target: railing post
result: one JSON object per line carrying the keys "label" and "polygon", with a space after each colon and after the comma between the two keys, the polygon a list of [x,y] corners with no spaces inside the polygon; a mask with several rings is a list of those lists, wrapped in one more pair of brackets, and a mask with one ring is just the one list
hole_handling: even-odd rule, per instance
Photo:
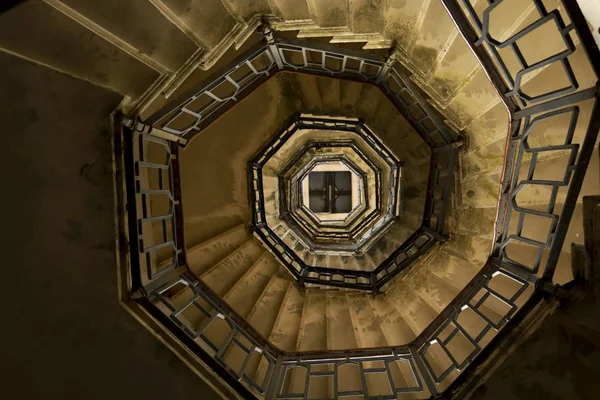
{"label": "railing post", "polygon": [[264,398],[266,400],[275,400],[278,394],[280,382],[282,380],[283,364],[281,355],[279,355],[272,372],[271,376]]}
{"label": "railing post", "polygon": [[274,39],[273,31],[268,25],[264,24],[262,26],[262,32],[267,42],[267,46],[279,70],[281,70],[284,68],[282,59]]}
{"label": "railing post", "polygon": [[157,128],[155,128],[142,122],[132,118],[123,116],[122,120],[122,124],[133,131],[142,133],[157,137],[166,140],[177,143],[183,146],[187,144],[188,140],[184,138],[171,133],[169,133]]}
{"label": "railing post", "polygon": [[540,292],[546,296],[550,296],[560,301],[568,300],[570,296],[569,291],[559,285],[555,284],[551,281],[541,278],[536,282],[535,286],[536,290]]}
{"label": "railing post", "polygon": [[393,65],[396,61],[396,54],[395,52],[390,55],[381,69],[378,74],[375,83],[379,85],[379,84],[387,79],[389,75],[391,69]]}
{"label": "railing post", "polygon": [[427,234],[431,236],[437,241],[441,243],[445,243],[448,239],[447,235],[444,235],[433,229],[429,226],[424,224],[423,229]]}
{"label": "railing post", "polygon": [[172,190],[174,199],[173,204],[174,209],[173,211],[175,216],[174,220],[175,224],[175,243],[177,247],[177,254],[178,266],[183,266],[187,265],[185,249],[185,244],[183,222],[184,220],[183,213],[180,172],[180,157],[178,144],[174,142],[170,142],[171,146],[172,186]]}
{"label": "railing post", "polygon": [[464,145],[465,141],[465,136],[461,135],[459,135],[459,136],[455,141],[435,147],[432,148],[432,151],[437,152],[441,152],[447,150],[454,149],[458,149],[462,147]]}
{"label": "railing post", "polygon": [[304,265],[304,268],[302,269],[300,277],[298,279],[298,283],[301,287],[305,287],[305,281],[308,274],[308,266]]}
{"label": "railing post", "polygon": [[371,272],[370,276],[369,277],[372,290],[372,294],[380,294],[379,287],[377,284],[377,277],[375,273]]}
{"label": "railing post", "polygon": [[412,356],[416,366],[432,398],[436,398],[439,393],[435,384],[432,378],[426,368],[416,347],[410,345],[409,350]]}

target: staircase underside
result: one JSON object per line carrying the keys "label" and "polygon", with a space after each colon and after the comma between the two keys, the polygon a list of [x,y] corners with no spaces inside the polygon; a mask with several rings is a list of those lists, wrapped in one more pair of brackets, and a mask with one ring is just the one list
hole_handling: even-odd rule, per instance
{"label": "staircase underside", "polygon": [[[599,56],[577,5],[563,1],[500,2],[437,0],[422,2],[265,1],[248,3],[231,0],[187,5],[175,0],[153,0],[142,5],[50,0],[27,2],[0,16],[0,45],[5,51],[127,95],[121,107],[129,116],[117,119],[117,145],[125,151],[116,161],[124,168],[123,218],[129,220],[129,273],[132,306],[154,330],[166,330],[169,340],[191,364],[204,363],[239,394],[270,398],[360,396],[364,398],[427,398],[445,390],[495,341],[531,310],[544,294],[573,279],[570,242],[581,242],[581,230],[571,222],[583,219],[581,196],[599,192],[597,179],[584,179],[588,163],[595,172],[599,157],[591,157],[597,141]],[[366,123],[402,164],[402,196],[397,216],[382,236],[362,255],[315,254],[300,249],[298,238],[280,224],[265,232],[249,202],[248,163],[290,116],[299,113],[358,118]],[[259,203],[261,217],[276,224],[281,215],[275,190]],[[272,233],[282,240],[264,249]],[[32,30],[23,36],[21,27],[30,25]]]}

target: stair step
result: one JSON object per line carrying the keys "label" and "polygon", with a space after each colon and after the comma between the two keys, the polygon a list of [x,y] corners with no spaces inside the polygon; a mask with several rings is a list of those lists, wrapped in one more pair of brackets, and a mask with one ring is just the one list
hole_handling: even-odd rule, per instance
{"label": "stair step", "polygon": [[382,347],[386,346],[387,343],[379,325],[375,321],[375,316],[368,299],[364,294],[348,294],[347,297],[350,308],[350,313],[356,341],[360,348]]}
{"label": "stair step", "polygon": [[379,266],[386,258],[386,256],[379,250],[375,247],[373,247],[367,252],[367,256],[371,258],[372,262],[375,266]]}
{"label": "stair step", "polygon": [[98,34],[113,43],[112,37],[116,37],[118,41],[123,41],[132,48],[132,55],[139,57],[147,57],[161,64],[171,72],[176,70],[189,59],[197,49],[196,45],[180,30],[175,26],[150,2],[139,2],[127,0],[118,2],[110,1],[99,3],[93,3],[78,1],[66,1],[50,0],[46,2],[74,19],[93,32],[97,30],[94,26],[99,26],[100,31],[107,31],[106,35]]}
{"label": "stair step", "polygon": [[359,100],[356,106],[357,112],[357,117],[363,119],[367,121],[371,121],[379,103],[384,97],[384,96],[380,89],[373,85],[363,85],[363,86]]}
{"label": "stair step", "polygon": [[283,242],[293,249],[298,241],[298,240],[291,230],[288,230],[286,234],[282,238]]}
{"label": "stair step", "polygon": [[400,213],[400,223],[404,224],[407,228],[412,230],[413,232],[417,230],[422,224],[423,215],[417,215],[405,212]]}
{"label": "stair step", "polygon": [[421,11],[422,7],[426,7],[428,2],[409,2],[401,0],[391,0],[385,14],[385,36],[395,38],[398,42],[401,51],[406,52],[411,39],[417,34],[415,25]]}
{"label": "stair step", "polygon": [[312,290],[306,289],[305,300],[296,349],[298,351],[315,351],[327,349],[327,335],[326,312],[326,296],[324,291],[318,289]]}
{"label": "stair step", "polygon": [[491,238],[493,234],[494,224],[497,211],[495,207],[482,208],[462,207],[457,209],[458,233],[466,235],[470,235],[473,234]]}
{"label": "stair step", "polygon": [[[178,310],[190,303],[194,296],[193,291],[188,287],[184,285],[180,285],[179,290],[173,288],[163,294],[170,302],[173,307]],[[182,310],[180,318],[181,318],[189,322],[188,328],[194,331],[198,330],[206,319],[206,314],[201,311],[201,309],[192,304]],[[214,309],[205,302],[201,300],[196,300],[207,312],[211,312]],[[168,315],[172,312],[161,303],[157,303],[159,307]]]}
{"label": "stair step", "polygon": [[265,202],[265,216],[277,216],[279,215],[278,208],[279,204],[275,200],[271,200],[267,202]]}
{"label": "stair step", "polygon": [[347,298],[343,293],[337,293],[329,290],[326,297],[327,301],[327,349],[332,350],[353,349],[357,348],[357,344],[352,327],[352,319],[350,315],[349,306]]}
{"label": "stair step", "polygon": [[434,67],[439,54],[455,27],[453,21],[447,13],[442,2],[434,0],[430,1],[423,17],[423,21],[416,40],[412,49],[412,59],[418,69],[426,73]]}
{"label": "stair step", "polygon": [[279,269],[279,265],[268,252],[264,252],[263,254],[227,294],[224,299],[236,313],[245,318],[249,315],[255,303],[273,276]]}
{"label": "stair step", "polygon": [[348,16],[347,3],[345,0],[332,0],[330,1],[311,1],[312,8],[311,9],[314,21],[321,27],[345,27],[347,23],[347,14]]}
{"label": "stair step", "polygon": [[[289,280],[289,276],[283,271],[274,275],[256,303],[248,318],[249,323],[265,338],[268,338],[271,343],[271,335],[274,329],[281,311],[284,307],[288,291],[292,289],[294,284]],[[268,364],[266,360],[261,360],[255,370],[255,379],[261,383],[264,379],[268,370]]]}
{"label": "stair step", "polygon": [[417,337],[414,332],[395,307],[385,296],[381,297],[369,298],[369,302],[374,312],[374,314],[384,336],[388,346],[401,346],[409,343]]}
{"label": "stair step", "polygon": [[314,264],[312,265],[316,266],[325,267],[325,268],[329,267],[327,255],[315,254],[314,260]]}
{"label": "stair step", "polygon": [[339,269],[342,268],[342,261],[340,256],[339,255],[331,254],[329,255],[328,256],[328,264],[329,268]]}
{"label": "stair step", "polygon": [[304,74],[294,74],[293,78],[302,101],[303,108],[303,112],[314,113],[321,113],[322,108],[323,108],[316,76]]}
{"label": "stair step", "polygon": [[264,174],[265,170],[263,167],[263,190],[266,202],[267,199],[272,201],[279,202],[279,195],[278,191],[279,187],[278,178],[275,176],[268,176]]}
{"label": "stair step", "polygon": [[258,241],[251,239],[229,256],[204,273],[201,278],[213,291],[222,296],[226,294],[245,273],[261,255],[264,251],[263,247]]}
{"label": "stair step", "polygon": [[250,2],[249,1],[231,0],[223,0],[224,5],[232,14],[236,19],[247,22],[257,15],[269,15],[273,12],[267,0],[254,0]]}
{"label": "stair step", "polygon": [[357,33],[365,33],[382,32],[384,27],[384,18],[385,8],[383,3],[378,3],[367,0],[353,0],[349,2],[349,17],[348,15],[349,26],[352,32]]}
{"label": "stair step", "polygon": [[407,280],[408,284],[413,287],[418,294],[426,301],[439,313],[455,298],[459,291],[449,282],[439,277],[427,269],[425,268],[420,268],[411,276]]}
{"label": "stair step", "polygon": [[307,265],[315,265],[314,262],[314,253],[311,252],[311,251],[307,251],[303,254],[302,259]]}
{"label": "stair step", "polygon": [[361,95],[362,89],[362,84],[357,82],[342,80],[340,86],[340,106],[344,111],[348,115],[356,115],[356,105]]}
{"label": "stair step", "polygon": [[280,310],[269,339],[270,342],[282,350],[291,352],[296,351],[296,347],[298,339],[301,319],[304,307],[305,291],[300,291],[292,285],[290,285],[284,299]]}
{"label": "stair step", "polygon": [[483,265],[487,260],[491,251],[492,242],[490,238],[483,236],[475,235],[453,234],[451,242],[444,246],[446,251],[456,257],[465,261],[480,265]]}
{"label": "stair step", "polygon": [[405,196],[403,203],[403,210],[409,213],[416,215],[423,215],[426,199],[423,197],[408,198]]}
{"label": "stair step", "polygon": [[193,6],[177,0],[162,0],[158,2],[154,0],[151,2],[160,9],[166,17],[170,19],[195,42],[200,43],[208,49],[213,49],[235,28],[236,24],[234,17],[230,15],[227,9],[220,1],[210,0],[201,7],[197,6]]}
{"label": "stair step", "polygon": [[372,258],[368,257],[365,253],[365,255],[357,256],[355,258],[359,270],[370,271],[374,270],[377,267],[371,259]]}
{"label": "stair step", "polygon": [[413,232],[411,229],[405,227],[400,223],[395,223],[390,230],[386,235],[389,241],[394,243],[396,248],[397,248],[407,240]]}
{"label": "stair step", "polygon": [[203,273],[236,250],[250,239],[250,235],[246,232],[245,225],[241,224],[209,240],[191,248],[187,251],[186,256],[188,266],[193,273],[200,277]]}
{"label": "stair step", "polygon": [[403,281],[398,280],[388,291],[387,298],[396,308],[413,331],[417,335],[421,332],[434,320],[438,313],[429,302],[422,299],[410,285]]}
{"label": "stair step", "polygon": [[[497,97],[495,90],[482,69],[478,69],[469,80],[467,84],[455,95],[449,103],[445,111],[454,122],[458,125],[459,129],[463,129],[475,116],[479,115],[484,108],[488,107],[492,102],[496,101]],[[473,97],[474,93],[477,93],[477,97]]]}
{"label": "stair step", "polygon": [[323,108],[323,112],[329,115],[340,115],[340,81],[339,79],[335,79],[323,77],[317,77],[317,82],[322,104]]}
{"label": "stair step", "polygon": [[[402,185],[405,186],[405,193],[407,188],[412,188],[410,187],[418,188],[419,193],[423,193],[426,188],[426,183],[429,175],[430,155],[426,150],[420,155],[414,155],[422,159],[418,162],[414,162],[409,159],[410,162],[403,165],[402,172]],[[406,159],[401,160],[406,162]],[[415,195],[411,196],[415,198]]]}
{"label": "stair step", "polygon": [[272,6],[273,10],[276,15],[281,15],[284,20],[289,21],[296,21],[309,20],[312,18],[307,1],[281,0],[271,0],[270,3]]}
{"label": "stair step", "polygon": [[248,320],[252,325],[263,337],[268,338],[273,328],[287,292],[291,284],[292,284],[286,272],[281,270],[273,275],[259,298],[254,305],[252,310],[248,316]]}

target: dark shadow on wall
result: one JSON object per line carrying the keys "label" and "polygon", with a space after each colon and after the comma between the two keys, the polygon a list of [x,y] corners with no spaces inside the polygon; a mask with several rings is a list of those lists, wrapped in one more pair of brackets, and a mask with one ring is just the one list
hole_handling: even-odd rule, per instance
{"label": "dark shadow on wall", "polygon": [[30,0],[3,0],[0,4],[0,13],[6,12],[7,11],[21,3],[23,3],[26,1],[32,1]]}
{"label": "dark shadow on wall", "polygon": [[113,198],[109,115],[122,99],[120,95],[27,61],[0,52],[0,69],[2,76],[0,95],[0,116],[3,139],[2,195],[3,221],[2,249],[5,256],[2,265],[3,299],[0,356],[0,380],[6,398],[19,399],[218,399],[217,395],[172,353],[157,340],[120,306],[117,295],[113,213]]}
{"label": "dark shadow on wall", "polygon": [[504,361],[487,381],[474,392],[471,399],[484,400],[594,400],[600,398],[596,386],[600,379],[600,281],[595,288],[588,288],[581,299],[562,307],[543,321],[539,329],[529,337]]}

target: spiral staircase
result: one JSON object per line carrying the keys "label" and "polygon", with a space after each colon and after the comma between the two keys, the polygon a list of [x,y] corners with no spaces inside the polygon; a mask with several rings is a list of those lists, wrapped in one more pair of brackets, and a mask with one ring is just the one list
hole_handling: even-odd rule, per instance
{"label": "spiral staircase", "polygon": [[[600,54],[577,3],[564,0],[432,0],[422,1],[313,0],[107,1],[48,0],[23,2],[0,16],[2,50],[122,93],[124,100],[114,116],[116,181],[121,247],[120,291],[125,307],[225,397],[280,399],[414,399],[450,397],[491,349],[549,298],[565,296],[584,274],[588,280],[599,270],[573,268],[584,240],[584,197],[600,193],[598,155]],[[349,166],[360,183],[361,198],[355,222],[324,222],[303,205],[302,180],[312,168],[334,162]],[[23,23],[31,28],[27,35],[19,34]]]}

